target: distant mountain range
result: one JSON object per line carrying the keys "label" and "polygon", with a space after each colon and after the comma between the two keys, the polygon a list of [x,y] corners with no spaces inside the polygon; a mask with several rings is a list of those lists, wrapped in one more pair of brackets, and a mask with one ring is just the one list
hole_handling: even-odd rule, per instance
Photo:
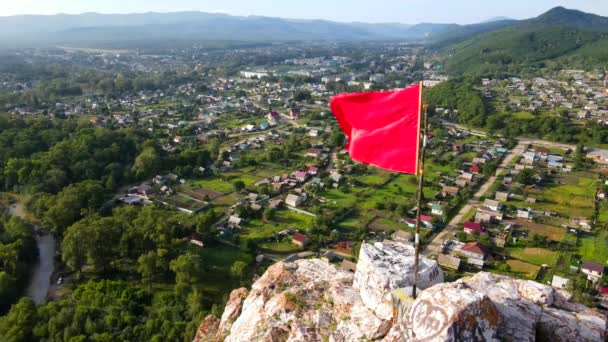
{"label": "distant mountain range", "polygon": [[504,27],[492,30],[486,30],[462,39],[439,41],[436,47],[450,54],[448,69],[452,74],[489,74],[499,72],[514,72],[523,68],[534,68],[561,64],[573,67],[585,67],[602,64],[608,62],[608,18],[561,7],[557,7],[533,19],[511,22]]}
{"label": "distant mountain range", "polygon": [[348,41],[367,40],[391,40],[424,41],[452,31],[463,33],[479,32],[480,28],[495,27],[495,21],[476,25],[464,25],[425,23],[413,25],[394,23],[379,24],[361,23],[341,23],[324,20],[300,20],[253,16],[245,17],[214,13],[194,12],[177,12],[173,13],[112,14],[87,13],[78,15],[67,15],[63,14],[47,16],[31,15],[0,17],[0,43],[31,45],[82,44],[93,45],[105,42],[138,41],[142,40],[219,41],[293,41],[344,40]]}
{"label": "distant mountain range", "polygon": [[342,23],[323,20],[302,20],[252,16],[245,17],[214,13],[194,12],[125,14],[107,14],[87,13],[79,15],[25,16],[0,17],[0,46],[46,46],[64,45],[89,47],[119,45],[126,47],[140,46],[152,41],[167,44],[213,41],[262,42],[279,41],[339,41],[396,40],[428,43],[431,48],[451,54],[447,69],[454,74],[484,74],[502,70],[513,70],[514,66],[526,65],[534,67],[567,61],[582,64],[608,62],[608,18],[561,7],[557,7],[538,17],[526,20],[514,20],[502,17],[494,18],[481,23],[468,25],[425,23],[413,25],[394,23],[377,24],[365,23]]}

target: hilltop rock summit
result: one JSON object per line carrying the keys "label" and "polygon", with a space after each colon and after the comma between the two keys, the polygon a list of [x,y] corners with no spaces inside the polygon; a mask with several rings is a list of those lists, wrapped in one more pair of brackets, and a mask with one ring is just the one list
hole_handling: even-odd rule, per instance
{"label": "hilltop rock summit", "polygon": [[412,246],[394,242],[363,244],[356,270],[354,274],[317,259],[280,262],[272,266],[252,286],[251,291],[244,288],[233,291],[220,320],[210,315],[201,323],[194,341],[260,342],[331,341],[335,342],[378,341],[394,342],[407,341],[533,341],[538,340],[565,341],[605,341],[608,327],[606,317],[572,301],[572,296],[567,292],[531,281],[520,280],[484,272],[450,283],[443,283],[443,273],[435,261],[421,257],[420,270],[420,286],[423,290],[415,301],[410,297],[413,274],[414,251]]}

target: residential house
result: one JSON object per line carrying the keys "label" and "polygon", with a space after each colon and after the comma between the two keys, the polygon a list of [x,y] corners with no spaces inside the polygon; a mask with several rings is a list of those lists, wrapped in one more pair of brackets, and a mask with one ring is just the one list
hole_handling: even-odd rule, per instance
{"label": "residential house", "polygon": [[285,204],[291,207],[296,207],[300,206],[303,202],[304,199],[301,197],[297,195],[293,194],[288,194],[285,200]]}
{"label": "residential house", "polygon": [[518,209],[517,212],[517,218],[523,218],[521,219],[531,220],[533,219],[533,215],[531,211]]}
{"label": "residential house", "polygon": [[308,244],[310,241],[304,234],[297,232],[292,235],[292,243],[297,245],[302,248],[305,248]]}
{"label": "residential house", "polygon": [[503,214],[499,212],[494,211],[487,208],[482,207],[477,210],[475,217],[475,221],[481,223],[491,223],[497,221],[501,221],[503,218]]}
{"label": "residential house", "polygon": [[475,163],[471,165],[469,169],[469,172],[473,174],[479,174],[481,171],[481,167],[477,164]]}
{"label": "residential house", "polygon": [[469,184],[474,182],[475,178],[473,174],[471,173],[463,172],[458,178],[458,180],[464,181],[464,183],[468,185]]}
{"label": "residential house", "polygon": [[495,197],[496,200],[502,202],[507,202],[509,197],[509,193],[507,192],[496,192]]}
{"label": "residential house", "polygon": [[537,156],[535,152],[526,152],[524,153],[523,153],[521,162],[529,165],[534,164],[535,161],[537,161]]}
{"label": "residential house", "polygon": [[228,227],[233,228],[239,228],[243,222],[243,219],[235,215],[231,215],[228,220]]}
{"label": "residential house", "polygon": [[446,268],[451,269],[458,271],[460,267],[461,260],[460,258],[449,255],[444,254],[440,254],[437,260],[439,265]]}
{"label": "residential house", "polygon": [[458,254],[468,258],[467,261],[469,264],[482,268],[490,254],[486,247],[477,242],[470,242],[461,246],[456,252]]}
{"label": "residential house", "polygon": [[598,282],[603,276],[604,274],[604,265],[597,263],[589,261],[583,261],[581,265],[581,271],[586,275],[588,280],[594,283]]}
{"label": "residential house", "polygon": [[434,203],[433,205],[432,203],[431,211],[432,215],[443,217],[446,213],[445,212],[445,208],[442,204],[438,203]]}
{"label": "residential house", "polygon": [[336,249],[337,249],[342,252],[344,252],[350,254],[352,250],[353,244],[353,242],[351,241],[339,241],[336,245]]}
{"label": "residential house", "polygon": [[567,288],[570,281],[568,278],[560,277],[562,276],[553,275],[551,286],[556,288],[563,289]]}
{"label": "residential house", "polygon": [[192,244],[196,245],[200,247],[204,247],[203,236],[197,233],[194,233],[194,234],[190,236],[189,241]]}
{"label": "residential house", "polygon": [[303,171],[298,171],[294,174],[294,178],[301,182],[305,182],[308,177],[308,173]]}
{"label": "residential house", "polygon": [[587,153],[586,157],[594,160],[596,163],[601,164],[608,164],[608,151],[604,150],[594,149],[589,149]]}
{"label": "residential house", "polygon": [[[432,223],[432,217],[427,215],[420,215],[420,220],[423,228],[429,229],[433,229],[434,227]],[[415,228],[416,224],[416,220],[414,219],[409,219],[405,221],[409,228]]]}
{"label": "residential house", "polygon": [[486,228],[481,225],[482,224],[471,222],[472,221],[468,221],[464,223],[464,233],[469,234],[469,235],[474,233],[475,232],[482,234],[487,232]]}
{"label": "residential house", "polygon": [[322,155],[322,150],[317,148],[311,148],[307,150],[306,157],[311,157],[319,159]]}
{"label": "residential house", "polygon": [[442,191],[442,197],[446,198],[449,197],[455,196],[459,193],[460,189],[461,188],[448,186],[443,186]]}
{"label": "residential house", "polygon": [[258,194],[254,193],[249,193],[247,197],[248,200],[252,203],[253,203],[257,202],[259,197],[261,197]]}
{"label": "residential house", "polygon": [[272,124],[277,124],[280,120],[280,114],[277,112],[271,112],[267,114],[268,121]]}
{"label": "residential house", "polygon": [[278,198],[279,199],[273,199],[269,201],[269,207],[272,209],[280,208],[284,202],[282,199]]}
{"label": "residential house", "polygon": [[497,211],[496,212],[503,210],[502,209],[503,204],[495,200],[487,199],[486,199],[483,204],[483,206],[493,211]]}
{"label": "residential house", "polygon": [[265,130],[269,128],[270,126],[271,125],[267,122],[265,121],[261,123],[260,124],[259,126],[260,130]]}
{"label": "residential house", "polygon": [[308,173],[309,174],[315,176],[313,175],[317,175],[318,171],[318,168],[313,166],[312,166],[310,167],[309,167],[307,171]]}
{"label": "residential house", "polygon": [[149,185],[144,183],[137,187],[134,187],[129,190],[129,193],[135,193],[140,196],[146,198],[148,198],[152,195],[156,194],[157,192],[153,187]]}
{"label": "residential house", "polygon": [[318,137],[319,135],[319,131],[316,129],[311,129],[308,134],[310,135],[308,136],[314,137]]}
{"label": "residential house", "polygon": [[330,176],[329,176],[334,182],[339,183],[341,182],[344,177],[344,176],[337,171],[336,172],[335,170],[330,172]]}
{"label": "residential house", "polygon": [[392,234],[391,238],[395,241],[406,243],[412,242],[414,238],[414,234],[411,233],[403,230],[398,230]]}

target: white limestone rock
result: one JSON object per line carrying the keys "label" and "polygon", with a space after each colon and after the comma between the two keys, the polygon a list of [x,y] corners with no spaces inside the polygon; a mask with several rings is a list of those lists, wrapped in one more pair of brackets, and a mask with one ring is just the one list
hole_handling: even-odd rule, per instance
{"label": "white limestone rock", "polygon": [[413,304],[408,317],[408,324],[411,328],[413,341],[460,341],[464,342],[471,341],[498,341],[497,334],[500,318],[498,311],[490,299],[486,296],[467,287],[460,283],[438,285],[423,291]]}
{"label": "white limestone rock", "polygon": [[[390,320],[393,315],[390,293],[395,289],[404,288],[411,288],[413,284],[415,250],[413,246],[395,242],[378,243],[372,244],[362,244],[357,265],[353,287],[359,291],[364,304],[383,320]],[[436,284],[443,282],[443,273],[436,261],[421,256],[419,266],[419,276],[418,289],[424,289]]]}

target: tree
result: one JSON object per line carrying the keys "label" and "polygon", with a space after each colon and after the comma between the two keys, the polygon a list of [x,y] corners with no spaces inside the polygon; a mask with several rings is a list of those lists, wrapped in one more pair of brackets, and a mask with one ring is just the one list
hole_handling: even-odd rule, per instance
{"label": "tree", "polygon": [[237,192],[239,192],[245,188],[245,183],[241,180],[237,180],[232,183],[234,191]]}
{"label": "tree", "polygon": [[137,260],[138,266],[137,270],[144,280],[150,284],[158,275],[168,271],[169,266],[166,259],[165,259],[168,253],[167,249],[159,249],[156,251],[151,251],[146,254],[141,255]]}
{"label": "tree", "polygon": [[36,304],[29,298],[23,297],[13,306],[5,317],[0,318],[0,335],[3,341],[12,342],[33,341],[33,329],[37,321]]}
{"label": "tree", "polygon": [[192,289],[199,286],[202,273],[202,260],[199,255],[191,254],[185,254],[178,257],[170,262],[170,269],[176,274],[176,281],[175,290],[178,295],[185,296]]}
{"label": "tree", "polygon": [[533,178],[534,174],[534,170],[532,169],[524,169],[517,175],[516,180],[518,182],[524,185],[530,185],[534,183],[534,179]]}
{"label": "tree", "polygon": [[276,210],[271,208],[266,208],[263,213],[263,216],[265,220],[270,221],[274,219],[276,215]]}
{"label": "tree", "polygon": [[239,260],[234,262],[230,269],[230,273],[241,281],[245,271],[247,264],[244,262]]}
{"label": "tree", "polygon": [[87,256],[88,234],[84,229],[81,229],[75,225],[68,228],[64,237],[62,244],[62,259],[71,270],[77,271],[79,277],[83,267],[86,263]]}
{"label": "tree", "polygon": [[160,170],[161,159],[158,153],[154,147],[145,147],[137,157],[134,162],[133,169],[135,171],[136,177],[140,178],[140,179],[145,177],[150,176],[156,173]]}

